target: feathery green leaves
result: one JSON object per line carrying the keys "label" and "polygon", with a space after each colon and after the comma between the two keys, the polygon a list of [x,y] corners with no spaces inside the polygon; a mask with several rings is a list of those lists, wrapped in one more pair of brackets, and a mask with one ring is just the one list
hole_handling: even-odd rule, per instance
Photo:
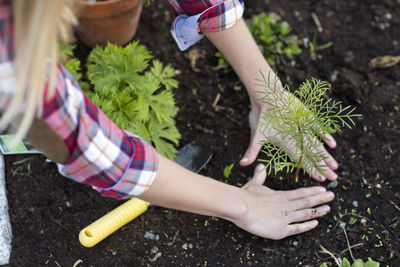
{"label": "feathery green leaves", "polygon": [[[303,168],[303,173],[307,169],[315,168],[322,173],[327,166],[320,163],[324,161],[327,157],[320,148],[320,140],[324,138],[327,134],[333,133],[345,126],[349,128],[355,124],[352,118],[361,115],[353,113],[355,109],[349,106],[343,107],[341,102],[330,99],[324,100],[329,89],[329,83],[313,78],[302,83],[298,90],[291,94],[288,87],[281,88],[277,78],[265,77],[261,71],[261,78],[257,80],[257,85],[263,88],[263,90],[258,91],[262,96],[259,100],[269,107],[262,115],[262,121],[259,126],[260,130],[270,134],[262,150],[267,157],[267,159],[260,160],[264,162],[269,174],[274,169],[275,173],[284,170],[291,172],[296,168]],[[294,152],[286,151],[288,147],[294,147]],[[272,144],[279,141],[279,147]]]}

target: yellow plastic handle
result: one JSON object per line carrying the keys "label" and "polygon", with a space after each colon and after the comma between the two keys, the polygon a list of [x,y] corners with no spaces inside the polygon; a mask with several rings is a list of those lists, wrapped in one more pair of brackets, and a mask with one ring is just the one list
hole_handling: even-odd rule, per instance
{"label": "yellow plastic handle", "polygon": [[113,210],[97,220],[85,228],[80,231],[79,238],[80,242],[83,246],[88,247],[92,247],[117,230],[132,220],[146,211],[150,203],[144,201],[137,198],[132,198]]}

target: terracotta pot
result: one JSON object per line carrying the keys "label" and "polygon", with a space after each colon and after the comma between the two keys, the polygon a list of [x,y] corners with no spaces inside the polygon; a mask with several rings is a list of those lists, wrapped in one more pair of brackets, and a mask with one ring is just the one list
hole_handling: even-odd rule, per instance
{"label": "terracotta pot", "polygon": [[98,44],[101,45],[105,45],[109,42],[114,44],[123,45],[127,44],[134,36],[137,30],[142,9],[142,0],[108,0],[96,2],[91,2],[83,0],[79,1],[80,10],[78,18],[79,20],[79,24],[77,28],[77,33],[79,37],[84,43],[90,47],[93,47]]}

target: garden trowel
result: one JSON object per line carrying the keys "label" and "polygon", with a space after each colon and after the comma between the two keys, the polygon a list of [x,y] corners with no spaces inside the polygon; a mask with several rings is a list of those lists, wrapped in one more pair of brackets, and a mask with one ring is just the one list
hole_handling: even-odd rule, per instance
{"label": "garden trowel", "polygon": [[[126,202],[83,229],[81,231],[79,235],[79,240],[82,245],[86,247],[92,247],[120,228],[146,211],[150,203],[149,203],[138,198],[132,198]],[[189,170],[194,172],[198,172],[208,163],[212,156],[213,153],[201,147],[190,144],[188,144],[178,151],[174,160],[175,162]]]}

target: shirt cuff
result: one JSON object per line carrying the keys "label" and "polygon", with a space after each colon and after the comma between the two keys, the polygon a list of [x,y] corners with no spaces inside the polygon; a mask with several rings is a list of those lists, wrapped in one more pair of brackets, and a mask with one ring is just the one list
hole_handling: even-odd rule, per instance
{"label": "shirt cuff", "polygon": [[244,4],[243,0],[227,0],[229,1],[224,1],[208,8],[200,13],[192,16],[188,16],[184,14],[179,15],[175,20],[172,26],[171,33],[178,46],[181,51],[184,51],[196,43],[204,37],[201,33],[208,32],[218,32],[230,28],[242,17],[244,10]]}

